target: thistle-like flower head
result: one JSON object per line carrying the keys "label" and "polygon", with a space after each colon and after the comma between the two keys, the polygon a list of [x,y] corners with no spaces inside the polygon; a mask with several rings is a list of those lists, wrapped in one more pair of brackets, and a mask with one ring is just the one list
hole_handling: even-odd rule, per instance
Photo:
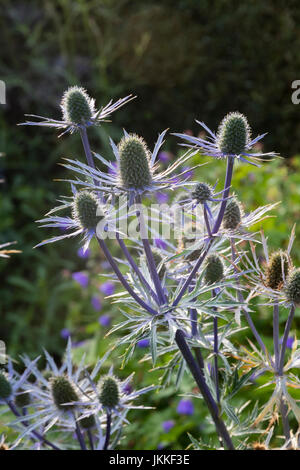
{"label": "thistle-like flower head", "polygon": [[226,208],[224,213],[223,222],[223,226],[225,229],[234,230],[238,227],[241,221],[243,213],[241,206],[238,200],[235,197],[227,201]]}
{"label": "thistle-like flower head", "polygon": [[297,268],[291,272],[287,279],[286,288],[285,287],[286,296],[288,301],[293,303],[298,306],[300,305],[300,268]]}
{"label": "thistle-like flower head", "polygon": [[272,289],[279,289],[282,285],[289,272],[289,259],[287,253],[280,250],[272,254],[269,260],[266,270],[266,278],[265,282],[266,286]]}
{"label": "thistle-like flower head", "polygon": [[121,182],[124,187],[130,189],[137,189],[137,190],[146,188],[150,186],[152,179],[149,161],[150,153],[144,140],[140,137],[134,134],[132,134],[123,137],[119,144],[118,149],[120,157],[120,162],[119,169]]}
{"label": "thistle-like flower head", "polygon": [[64,130],[60,136],[68,132],[72,133],[89,126],[98,125],[107,120],[108,116],[136,97],[130,95],[118,100],[114,103],[111,101],[105,106],[97,110],[95,107],[95,100],[89,96],[84,88],[77,86],[72,86],[66,90],[62,97],[61,106],[63,116],[63,120],[57,120],[33,114],[25,115],[36,119],[36,121],[28,121],[19,125],[39,126],[44,127],[49,127]]}
{"label": "thistle-like flower head", "polygon": [[74,198],[73,209],[73,215],[74,219],[78,220],[82,228],[86,230],[95,230],[97,223],[101,220],[102,216],[97,215],[100,208],[98,199],[96,195],[90,191],[80,191],[76,193]]}
{"label": "thistle-like flower head", "polygon": [[62,99],[61,106],[63,114],[63,119],[68,122],[71,122],[77,124],[84,124],[89,122],[95,112],[94,100],[90,98],[85,89],[77,86],[73,86],[68,89],[64,94]]}
{"label": "thistle-like flower head", "polygon": [[201,182],[197,184],[192,193],[192,197],[198,202],[196,203],[202,203],[202,204],[212,199],[213,195],[213,190],[210,185],[209,185],[205,183]]}
{"label": "thistle-like flower head", "polygon": [[220,256],[216,255],[217,254],[213,254],[209,256],[208,255],[205,271],[205,282],[208,284],[213,284],[219,282],[223,279],[224,275],[224,266]]}
{"label": "thistle-like flower head", "polygon": [[246,117],[242,114],[238,112],[231,112],[224,117],[220,125],[216,134],[209,129],[204,123],[196,120],[197,123],[207,132],[208,136],[206,139],[200,137],[196,137],[186,134],[174,134],[185,141],[184,146],[192,148],[196,151],[200,151],[207,155],[217,158],[222,158],[233,157],[239,160],[253,165],[258,167],[257,161],[264,159],[269,159],[278,156],[275,152],[265,153],[252,151],[255,144],[263,138],[266,134],[260,135],[253,139],[251,139],[250,127]]}
{"label": "thistle-like flower head", "polygon": [[250,128],[247,120],[245,116],[238,112],[232,112],[225,116],[222,121],[219,127],[217,134],[218,145],[220,150],[223,154],[232,155],[239,155],[245,152],[246,148],[250,141]]}
{"label": "thistle-like flower head", "polygon": [[111,409],[115,408],[119,404],[120,396],[119,383],[117,379],[113,376],[107,376],[103,377],[100,381],[98,386],[99,390],[99,400],[102,405],[107,408]]}
{"label": "thistle-like flower head", "polygon": [[75,390],[71,382],[67,377],[63,376],[56,376],[51,379],[51,390],[53,399],[55,404],[59,409],[63,410],[67,410],[72,408],[73,406],[70,402],[75,402],[79,400],[78,395]]}

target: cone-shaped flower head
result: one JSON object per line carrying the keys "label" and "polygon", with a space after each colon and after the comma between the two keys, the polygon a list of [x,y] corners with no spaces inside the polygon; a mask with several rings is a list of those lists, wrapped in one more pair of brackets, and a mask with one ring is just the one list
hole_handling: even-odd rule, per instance
{"label": "cone-shaped flower head", "polygon": [[103,216],[98,214],[102,212],[97,198],[95,194],[89,191],[80,191],[75,194],[73,209],[73,217],[78,221],[82,228],[87,230],[91,230],[95,229],[98,223]]}
{"label": "cone-shaped flower head", "polygon": [[284,280],[283,275],[284,272],[284,277],[287,277],[289,270],[289,261],[288,256],[285,252],[277,251],[270,256],[269,262],[266,269],[266,278],[265,282],[266,286],[272,289],[279,289],[282,285]]}
{"label": "cone-shaped flower head", "polygon": [[99,400],[101,404],[105,407],[109,408],[113,408],[117,406],[119,402],[120,397],[119,384],[116,378],[112,376],[106,376],[100,380],[99,385]]}
{"label": "cone-shaped flower head", "polygon": [[242,209],[240,205],[240,204],[236,198],[231,198],[233,199],[228,200],[226,206],[223,219],[223,227],[226,229],[234,230],[237,228],[241,221],[242,215]]}
{"label": "cone-shaped flower head", "polygon": [[213,193],[212,189],[208,184],[200,182],[200,183],[197,184],[192,194],[192,197],[197,200],[198,203],[203,203],[212,198]]}
{"label": "cone-shaped flower head", "polygon": [[240,113],[236,112],[232,112],[225,116],[220,125],[217,133],[218,145],[220,149],[224,154],[231,155],[239,155],[244,152],[246,147],[250,141],[250,129],[249,125],[245,116]]}
{"label": "cone-shaped flower head", "polygon": [[63,113],[63,117],[65,121],[72,123],[79,124],[84,123],[90,120],[94,113],[94,102],[88,95],[86,91],[82,88],[77,86],[73,86],[68,89],[64,94],[62,99],[61,106]]}
{"label": "cone-shaped flower head", "polygon": [[223,263],[221,259],[218,255],[212,255],[208,256],[205,271],[205,282],[208,284],[213,284],[219,282],[223,279],[224,275],[224,267]]}
{"label": "cone-shaped flower head", "polygon": [[5,400],[9,398],[12,393],[12,388],[10,384],[5,375],[1,372],[0,373],[0,400]]}
{"label": "cone-shaped flower head", "polygon": [[62,376],[56,376],[51,379],[51,389],[53,400],[58,409],[67,410],[75,406],[70,404],[68,405],[64,405],[67,403],[75,402],[79,400],[78,396],[73,386],[70,381],[66,377]]}
{"label": "cone-shaped flower head", "polygon": [[287,280],[286,291],[286,296],[288,300],[288,301],[292,302],[296,305],[300,305],[300,268],[299,268],[292,271]]}
{"label": "cone-shaped flower head", "polygon": [[119,169],[121,182],[124,187],[130,189],[143,189],[150,186],[152,179],[149,162],[149,152],[143,139],[135,134],[124,136],[120,142],[118,147],[120,159],[120,165]]}

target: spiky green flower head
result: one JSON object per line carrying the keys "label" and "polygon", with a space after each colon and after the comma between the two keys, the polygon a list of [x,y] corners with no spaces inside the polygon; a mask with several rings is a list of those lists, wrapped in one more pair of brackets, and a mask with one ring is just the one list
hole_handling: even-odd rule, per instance
{"label": "spiky green flower head", "polygon": [[134,134],[129,134],[131,135],[124,136],[120,142],[118,148],[120,159],[119,174],[122,186],[126,188],[140,190],[148,187],[151,185],[152,177],[149,162],[149,151],[144,140],[140,137]]}
{"label": "spiky green flower head", "polygon": [[227,201],[226,207],[223,218],[223,226],[225,229],[234,230],[238,227],[240,223],[242,218],[243,212],[240,202],[238,201],[236,197],[233,197]]}
{"label": "spiky green flower head", "polygon": [[119,404],[120,394],[119,385],[118,381],[115,377],[111,376],[105,376],[100,380],[98,385],[99,393],[99,400],[101,404],[105,407],[110,409],[114,408]]}
{"label": "spiky green flower head", "polygon": [[202,204],[208,200],[212,198],[213,193],[212,189],[208,184],[200,182],[196,186],[192,194],[193,199],[196,199],[197,202]]}
{"label": "spiky green flower head", "polygon": [[74,198],[73,209],[73,216],[78,222],[83,229],[90,230],[94,230],[99,222],[103,217],[105,215],[99,215],[99,211],[101,214],[101,208],[98,200],[96,195],[92,192],[88,191],[80,191],[76,193]]}
{"label": "spiky green flower head", "polygon": [[30,403],[30,393],[20,393],[15,396],[15,403],[18,407],[23,408],[29,405]]}
{"label": "spiky green flower head", "polygon": [[12,392],[12,388],[4,373],[2,372],[0,372],[0,399],[5,400],[9,398],[11,396]]}
{"label": "spiky green flower head", "polygon": [[244,115],[238,112],[232,112],[225,116],[222,121],[219,127],[217,134],[218,145],[222,153],[226,155],[239,155],[244,152],[246,147],[250,141],[250,133],[251,135],[250,127],[246,118]]}
{"label": "spiky green flower head", "polygon": [[186,260],[192,262],[198,259],[202,252],[202,247],[198,249],[193,248],[193,246],[196,242],[196,238],[193,234],[195,230],[195,224],[191,223],[189,223],[185,228],[184,234],[181,235],[183,236],[179,239],[178,246],[178,251],[180,252],[184,250],[188,250],[190,251],[185,257]]}
{"label": "spiky green flower head", "polygon": [[300,303],[300,268],[298,268],[291,272],[289,276],[288,277],[286,287],[286,296],[288,301],[292,302],[299,307]]}
{"label": "spiky green flower head", "polygon": [[272,254],[269,260],[269,262],[266,268],[266,277],[265,282],[266,286],[272,289],[280,289],[282,285],[284,280],[283,273],[285,278],[288,276],[290,264],[289,266],[289,259],[287,253],[280,250]]}
{"label": "spiky green flower head", "polygon": [[93,415],[91,415],[86,417],[85,417],[80,420],[79,422],[82,428],[87,430],[93,428],[95,425],[96,424],[95,419]]}
{"label": "spiky green flower head", "polygon": [[67,403],[75,402],[79,400],[79,398],[72,384],[68,378],[64,376],[55,376],[50,379],[52,396],[55,404],[59,409],[64,410],[69,410],[75,406],[71,404],[65,405]]}
{"label": "spiky green flower head", "polygon": [[79,124],[83,124],[89,121],[92,117],[94,113],[94,100],[90,98],[85,89],[77,86],[74,86],[69,88],[64,94],[62,99],[61,106],[63,113],[63,117],[65,121],[72,123]]}
{"label": "spiky green flower head", "polygon": [[219,282],[223,279],[224,275],[224,267],[223,263],[221,259],[218,255],[214,254],[208,256],[205,271],[205,282],[208,284],[213,284]]}

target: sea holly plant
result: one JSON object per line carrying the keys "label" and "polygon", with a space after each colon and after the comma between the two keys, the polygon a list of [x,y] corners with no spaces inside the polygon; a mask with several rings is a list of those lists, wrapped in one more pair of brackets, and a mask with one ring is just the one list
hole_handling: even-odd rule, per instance
{"label": "sea holly plant", "polygon": [[[231,186],[235,162],[257,166],[278,156],[273,152],[261,153],[256,145],[265,134],[252,139],[250,126],[245,116],[236,111],[225,116],[215,134],[202,122],[196,121],[207,134],[206,138],[182,134],[173,134],[187,150],[167,167],[161,168],[158,156],[167,135],[166,129],[159,135],[152,151],[142,137],[126,131],[118,144],[111,139],[111,155],[104,156],[91,150],[87,131],[133,98],[127,97],[96,111],[94,102],[81,87],[70,87],[63,96],[61,105],[63,116],[61,121],[45,118],[23,124],[62,129],[66,132],[80,132],[86,161],[65,159],[63,165],[69,173],[65,179],[70,184],[70,195],[59,198],[60,204],[39,221],[43,227],[62,229],[63,233],[42,241],[40,246],[80,235],[84,253],[92,240],[96,241],[111,267],[112,279],[119,282],[121,290],[111,296],[112,302],[117,305],[124,319],[110,330],[120,336],[115,347],[123,348],[123,367],[132,358],[136,345],[146,342],[151,346],[144,358],[161,372],[161,384],[175,383],[178,388],[186,373],[196,385],[188,395],[202,400],[207,413],[207,421],[213,424],[216,432],[211,442],[202,443],[197,436],[190,436],[193,448],[236,449],[252,449],[252,433],[258,439],[253,448],[270,448],[277,438],[276,415],[281,417],[283,433],[283,448],[298,448],[298,427],[292,428],[292,414],[300,424],[300,410],[289,389],[300,387],[295,371],[300,365],[296,337],[289,354],[288,347],[295,311],[300,303],[300,270],[293,265],[291,254],[294,230],[287,248],[269,255],[266,240],[262,232],[255,232],[250,228],[267,217],[277,204],[270,204],[250,211]],[[24,358],[27,375],[19,384],[21,396],[29,395],[28,403],[21,410],[17,408],[15,392],[10,377],[2,374],[3,400],[17,416],[13,424],[20,432],[16,446],[24,439],[31,440],[33,445],[65,448],[69,445],[68,432],[75,436],[81,449],[112,449],[117,443],[132,402],[139,394],[151,391],[153,387],[125,394],[128,381],[120,382],[112,370],[98,378],[102,359],[91,369],[82,364],[73,369],[69,342],[66,358],[59,369],[46,352],[47,368],[44,374],[38,371],[36,363]],[[226,170],[223,188],[209,182],[192,180],[193,170],[201,164],[202,155],[223,160]],[[265,376],[274,389],[267,404],[241,402],[240,392],[243,387],[251,387],[253,397],[258,378]],[[260,305],[273,310],[273,349],[268,350],[254,322]],[[153,198],[158,194],[172,194],[173,204],[154,205]],[[289,311],[281,343],[279,317],[283,308]],[[249,337],[247,344],[237,345],[235,338],[241,330],[246,330]],[[122,257],[115,258],[111,238],[117,241]],[[55,427],[61,441],[48,438]],[[200,161],[195,167],[185,166],[190,159]],[[264,262],[256,250],[262,250],[266,258]]]}

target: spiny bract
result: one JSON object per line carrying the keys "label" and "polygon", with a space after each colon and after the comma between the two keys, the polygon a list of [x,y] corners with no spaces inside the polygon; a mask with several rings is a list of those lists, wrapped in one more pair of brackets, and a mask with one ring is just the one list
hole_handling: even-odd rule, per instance
{"label": "spiny bract", "polygon": [[91,230],[95,229],[102,216],[97,215],[101,209],[97,198],[95,194],[91,192],[87,191],[81,191],[76,193],[74,200],[73,207],[73,214],[74,218],[78,221],[82,228],[87,230]]}
{"label": "spiny bract", "polygon": [[75,86],[69,88],[64,94],[62,99],[61,106],[63,112],[63,116],[64,120],[68,122],[77,124],[81,124],[85,123],[90,120],[93,114],[94,110],[93,100],[89,97],[85,89],[81,87]]}
{"label": "spiny bract", "polygon": [[250,140],[250,129],[249,125],[245,116],[238,112],[232,112],[225,116],[220,125],[217,133],[218,145],[220,149],[224,154],[229,155],[239,155],[244,152],[246,147]]}
{"label": "spiny bract", "polygon": [[288,301],[292,302],[296,305],[300,305],[300,268],[299,268],[292,271],[287,280],[286,291],[286,296]]}
{"label": "spiny bract", "polygon": [[272,289],[279,289],[284,281],[283,276],[283,271],[285,278],[288,274],[289,270],[289,262],[288,255],[284,252],[280,250],[272,254],[269,260],[266,270],[266,278],[265,282],[266,286]]}
{"label": "spiny bract", "polygon": [[5,376],[1,371],[0,374],[0,399],[5,399],[9,398],[12,393],[12,388],[10,384]]}
{"label": "spiny bract", "polygon": [[119,385],[117,379],[111,376],[106,376],[100,380],[99,385],[99,400],[101,404],[105,407],[109,408],[113,408],[117,406],[119,402]]}
{"label": "spiny bract", "polygon": [[152,179],[149,164],[149,152],[143,139],[135,134],[131,134],[131,135],[123,137],[119,144],[118,148],[120,157],[120,169],[119,167],[121,183],[125,188],[132,189],[143,189],[150,186]]}
{"label": "spiny bract", "polygon": [[205,282],[208,284],[213,284],[222,280],[224,276],[224,267],[223,263],[221,259],[218,255],[212,255],[208,256],[205,271]]}
{"label": "spiny bract", "polygon": [[212,196],[212,189],[208,184],[200,182],[200,183],[197,184],[192,194],[192,197],[199,203],[203,203],[210,199]]}
{"label": "spiny bract", "polygon": [[233,198],[228,201],[227,200],[226,208],[224,213],[223,222],[223,227],[226,229],[235,230],[241,222],[242,212],[240,204],[237,200],[236,198]]}
{"label": "spiny bract", "polygon": [[78,396],[72,384],[66,377],[62,376],[56,376],[51,379],[51,388],[53,399],[55,404],[58,408],[63,410],[67,410],[75,406],[70,404],[68,405],[64,405],[67,403],[75,402],[79,400]]}

